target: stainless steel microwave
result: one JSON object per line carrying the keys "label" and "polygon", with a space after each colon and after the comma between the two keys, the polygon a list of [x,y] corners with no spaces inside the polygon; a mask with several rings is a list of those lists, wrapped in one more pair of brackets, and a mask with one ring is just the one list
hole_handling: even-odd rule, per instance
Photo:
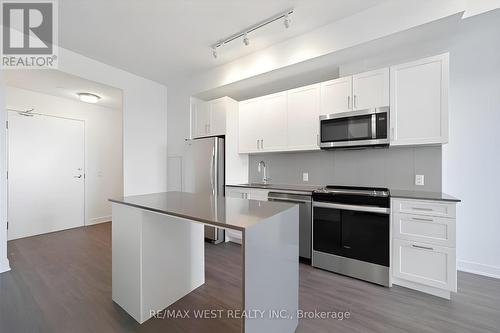
{"label": "stainless steel microwave", "polygon": [[389,107],[381,107],[377,108],[324,115],[319,117],[320,125],[319,127],[320,131],[318,139],[318,144],[321,149],[368,147],[372,146],[377,147],[385,147],[389,145]]}

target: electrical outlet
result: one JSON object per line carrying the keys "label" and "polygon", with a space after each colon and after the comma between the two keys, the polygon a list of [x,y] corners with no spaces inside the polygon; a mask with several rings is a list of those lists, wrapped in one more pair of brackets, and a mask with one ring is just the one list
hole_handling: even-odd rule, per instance
{"label": "electrical outlet", "polygon": [[306,171],[304,174],[303,172],[303,180],[304,182],[308,182],[309,179],[308,174]]}
{"label": "electrical outlet", "polygon": [[424,175],[415,175],[415,185],[422,186],[424,185]]}

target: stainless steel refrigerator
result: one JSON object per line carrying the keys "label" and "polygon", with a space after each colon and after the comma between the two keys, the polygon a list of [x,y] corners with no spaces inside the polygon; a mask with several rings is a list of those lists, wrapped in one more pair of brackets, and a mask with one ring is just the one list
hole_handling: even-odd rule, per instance
{"label": "stainless steel refrigerator", "polygon": [[[225,187],[225,150],[224,139],[217,137],[199,138],[201,139],[186,140],[185,156],[183,166],[183,190],[187,192],[198,193],[205,193],[213,195],[215,201],[218,196],[223,196]],[[224,241],[224,230],[219,228],[205,226],[205,238],[216,244]]]}

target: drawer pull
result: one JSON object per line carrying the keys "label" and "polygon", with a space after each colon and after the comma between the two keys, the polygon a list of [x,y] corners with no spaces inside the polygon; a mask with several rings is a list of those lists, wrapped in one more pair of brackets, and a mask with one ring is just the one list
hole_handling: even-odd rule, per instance
{"label": "drawer pull", "polygon": [[429,219],[423,218],[412,217],[413,220],[422,221],[431,222],[435,221],[433,219]]}
{"label": "drawer pull", "polygon": [[433,209],[431,208],[426,208],[416,207],[412,207],[413,210],[424,211],[433,211]]}
{"label": "drawer pull", "polygon": [[412,247],[421,249],[430,250],[435,250],[431,247],[421,246],[413,244]]}

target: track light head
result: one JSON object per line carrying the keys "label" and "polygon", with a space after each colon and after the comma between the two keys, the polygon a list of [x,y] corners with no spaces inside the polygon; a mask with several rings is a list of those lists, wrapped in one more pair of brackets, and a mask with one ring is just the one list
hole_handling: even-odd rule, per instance
{"label": "track light head", "polygon": [[247,35],[247,33],[244,34],[243,43],[246,45],[244,46],[248,46],[250,43],[250,41]]}
{"label": "track light head", "polygon": [[217,59],[218,57],[217,51],[215,47],[213,47],[212,50],[212,55],[214,59]]}
{"label": "track light head", "polygon": [[291,21],[289,17],[289,14],[286,14],[284,18],[284,21],[283,22],[286,29],[288,29],[290,26]]}

